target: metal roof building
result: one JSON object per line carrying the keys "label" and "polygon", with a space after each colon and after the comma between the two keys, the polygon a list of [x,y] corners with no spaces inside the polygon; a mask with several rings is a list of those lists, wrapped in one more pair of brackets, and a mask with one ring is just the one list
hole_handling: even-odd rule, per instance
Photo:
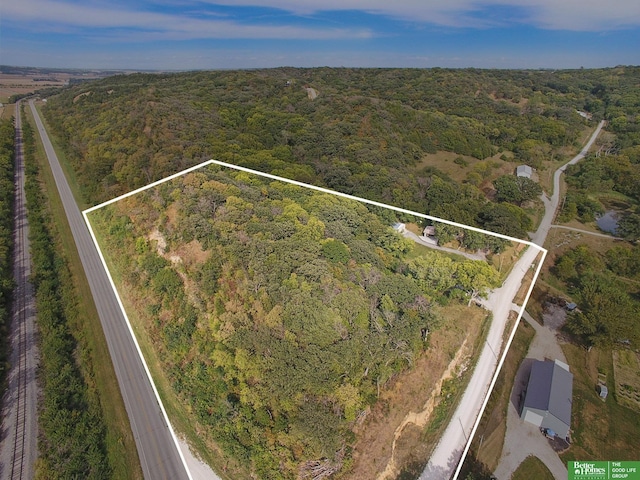
{"label": "metal roof building", "polygon": [[569,432],[571,420],[572,388],[573,376],[569,371],[569,366],[558,360],[553,361],[535,361],[532,366],[521,416],[526,421],[542,428],[552,429],[562,438],[566,438]]}
{"label": "metal roof building", "polygon": [[533,171],[532,167],[531,167],[527,165],[521,165],[516,168],[516,176],[521,177],[525,177],[531,179],[532,177]]}

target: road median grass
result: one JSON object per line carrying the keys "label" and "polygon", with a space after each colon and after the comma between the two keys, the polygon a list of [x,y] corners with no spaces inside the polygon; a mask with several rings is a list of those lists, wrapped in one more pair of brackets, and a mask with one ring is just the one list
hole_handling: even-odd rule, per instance
{"label": "road median grass", "polygon": [[[70,326],[81,352],[78,358],[81,362],[84,380],[89,385],[91,393],[100,402],[107,431],[106,436],[106,446],[109,462],[113,471],[113,478],[124,479],[137,479],[142,477],[137,450],[117,381],[102,328],[76,247],[67,220],[62,203],[57,193],[57,188],[43,149],[41,141],[37,135],[35,156],[39,165],[40,177],[52,217],[52,222],[56,227],[55,241],[57,249],[65,259],[70,273],[69,281],[74,285],[77,307],[77,315],[70,319]],[[25,117],[32,125],[36,124],[29,112]]]}

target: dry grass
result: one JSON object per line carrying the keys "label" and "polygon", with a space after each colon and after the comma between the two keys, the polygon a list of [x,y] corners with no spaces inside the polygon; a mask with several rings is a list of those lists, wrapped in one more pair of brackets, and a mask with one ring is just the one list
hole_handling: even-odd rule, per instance
{"label": "dry grass", "polygon": [[[376,478],[385,468],[391,459],[394,436],[401,423],[413,412],[422,412],[431,397],[434,386],[442,376],[451,361],[467,339],[472,342],[480,337],[486,312],[480,309],[461,306],[445,307],[441,315],[450,320],[446,327],[433,333],[430,337],[430,347],[422,357],[416,361],[415,368],[396,377],[392,384],[382,392],[380,399],[374,406],[364,422],[357,430],[357,439],[354,449],[353,469],[344,478],[356,479],[367,478]],[[430,430],[428,423],[426,428],[409,425],[404,429],[396,442],[394,454],[395,462],[398,470],[405,470],[414,465],[424,465],[440,434],[440,429],[425,436],[425,431]],[[448,423],[444,420],[442,428]]]}
{"label": "dry grass", "polygon": [[640,411],[640,355],[630,350],[613,351],[613,365],[615,385],[616,398],[619,403],[633,409]]}
{"label": "dry grass", "polygon": [[5,120],[12,119],[10,118],[15,117],[15,104],[10,104],[4,103],[7,101],[3,99],[0,99],[0,102],[4,104],[3,105],[0,109],[0,119]]}
{"label": "dry grass", "polygon": [[560,456],[563,462],[588,458],[592,460],[637,460],[637,454],[640,450],[640,416],[637,411],[620,404],[617,400],[617,392],[612,392],[604,403],[596,391],[597,382],[605,378],[609,386],[613,386],[613,360],[611,351],[595,348],[588,351],[583,348],[570,344],[563,344],[562,348],[574,375],[573,388],[572,423],[572,444],[569,450]]}
{"label": "dry grass", "polygon": [[[516,167],[515,163],[502,160],[500,157],[503,153],[481,160],[471,156],[459,155],[453,152],[440,151],[433,154],[426,154],[416,166],[414,170],[419,171],[427,167],[434,167],[441,171],[457,182],[462,182],[466,180],[469,173],[474,171],[479,173],[483,177],[483,181],[479,186],[481,189],[492,188],[491,182],[501,175],[510,174],[514,173]],[[453,161],[458,157],[462,158],[466,164],[458,164]]]}
{"label": "dry grass", "polygon": [[535,267],[528,270],[523,279],[520,287],[514,299],[514,303],[518,305],[523,305],[528,291],[531,286],[532,281],[536,271],[537,266],[540,261],[542,257],[542,252],[539,252],[533,264]]}
{"label": "dry grass", "polygon": [[497,270],[500,275],[500,280],[503,281],[507,278],[513,267],[520,257],[525,247],[523,243],[511,242],[503,252],[499,254],[491,254],[487,256],[487,261]]}
{"label": "dry grass", "polygon": [[488,403],[471,447],[478,461],[486,465],[490,471],[494,471],[499,462],[502,452],[506,429],[506,417],[511,391],[517,371],[523,358],[526,356],[529,346],[535,335],[534,329],[527,323],[523,321],[519,325]]}

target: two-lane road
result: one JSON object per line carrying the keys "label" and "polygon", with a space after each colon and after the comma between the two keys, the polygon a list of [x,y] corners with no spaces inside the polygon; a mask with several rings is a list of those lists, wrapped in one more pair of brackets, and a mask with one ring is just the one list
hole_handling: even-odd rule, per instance
{"label": "two-lane road", "polygon": [[32,100],[29,103],[35,119],[37,128],[43,143],[85,272],[103,328],[122,395],[136,443],[145,479],[156,480],[162,479],[177,480],[189,478],[178,450],[158,402],[119,305],[92,239],[70,189],[57,157]]}

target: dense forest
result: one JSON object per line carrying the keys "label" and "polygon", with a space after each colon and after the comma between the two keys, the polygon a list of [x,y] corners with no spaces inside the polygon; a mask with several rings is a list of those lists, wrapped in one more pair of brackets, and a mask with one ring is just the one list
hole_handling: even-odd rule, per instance
{"label": "dense forest", "polygon": [[6,341],[8,337],[7,332],[9,327],[11,315],[11,296],[14,283],[13,278],[12,256],[14,216],[13,212],[14,200],[14,166],[15,144],[15,131],[13,120],[5,120],[0,122],[0,384],[3,384],[6,373],[7,345]]}
{"label": "dense forest", "polygon": [[[623,67],[614,69],[567,71],[530,71],[379,69],[282,69],[115,76],[70,88],[51,98],[44,110],[51,126],[62,141],[79,180],[85,203],[95,204],[202,161],[213,158],[423,212],[515,236],[524,236],[528,226],[520,199],[510,203],[493,198],[493,169],[513,161],[512,168],[523,163],[543,170],[548,161],[566,159],[575,151],[584,128],[605,117],[619,133],[619,149],[636,142],[640,132],[629,106],[637,103],[637,68]],[[425,156],[441,151],[456,152],[461,169],[471,160],[463,186],[438,169],[422,162]],[[318,94],[312,101],[308,89]]]}
{"label": "dense forest", "polygon": [[[534,228],[541,212],[536,197],[550,186],[550,172],[572,157],[600,119],[609,121],[593,155],[567,170],[568,189],[558,220],[591,222],[615,201],[624,203],[617,233],[633,243],[640,237],[640,183],[639,66],[591,70],[550,71],[287,68],[264,70],[121,75],[68,88],[49,98],[43,110],[76,176],[83,203],[95,204],[212,158],[521,238]],[[431,252],[417,255],[410,244],[387,227],[397,219],[363,205],[347,206],[335,198],[311,195],[277,184],[263,184],[241,174],[202,173],[103,211],[95,217],[132,304],[144,299],[138,310],[173,387],[205,433],[243,473],[268,478],[310,476],[311,472],[348,474],[354,425],[390,377],[409,368],[429,345],[429,334],[441,326],[440,306],[465,301],[474,293],[472,283],[488,288],[498,280],[487,264],[457,260]],[[580,307],[566,328],[589,346],[638,345],[637,244],[623,243],[601,255],[579,246],[561,254],[552,273]],[[435,230],[441,243],[452,242],[470,250],[503,251],[505,242],[438,223]],[[514,177],[513,172],[520,163],[534,167],[534,181]]]}
{"label": "dense forest", "polygon": [[466,302],[469,296],[482,293],[500,283],[498,272],[486,262],[452,257],[430,250],[415,255],[413,243],[390,228],[394,213],[370,209],[358,202],[218,167],[205,169],[90,214],[126,294],[145,326],[176,392],[205,432],[229,456],[262,479],[305,477],[313,471],[331,473],[348,467],[355,423],[375,401],[392,375],[411,367],[428,346],[429,335],[444,321],[435,305]]}

